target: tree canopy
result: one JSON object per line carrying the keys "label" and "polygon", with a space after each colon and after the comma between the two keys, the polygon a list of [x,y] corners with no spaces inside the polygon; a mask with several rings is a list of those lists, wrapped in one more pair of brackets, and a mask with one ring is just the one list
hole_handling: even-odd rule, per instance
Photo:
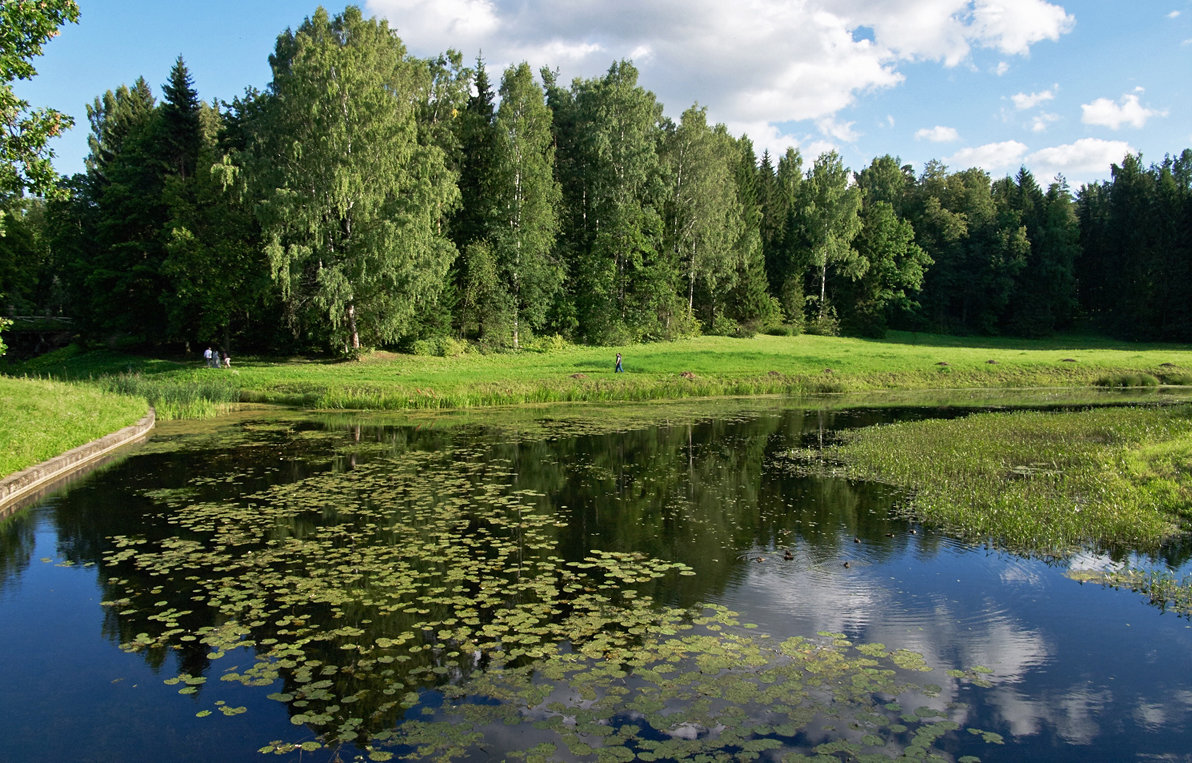
{"label": "tree canopy", "polygon": [[29,60],[59,25],[78,17],[74,3],[13,0],[2,5],[6,34],[0,42],[0,103],[26,121],[6,122],[0,165],[1,287],[7,309],[71,315],[89,340],[184,349],[209,342],[255,349],[355,354],[367,346],[442,352],[469,342],[483,349],[522,349],[548,337],[607,344],[674,338],[696,333],[815,332],[879,336],[889,328],[1039,337],[1079,325],[1137,339],[1192,341],[1192,150],[1147,166],[1140,155],[1125,156],[1107,181],[1072,190],[1062,177],[1044,184],[1025,167],[1009,178],[931,161],[918,173],[888,154],[855,171],[834,152],[805,158],[796,147],[758,157],[748,136],[733,136],[696,103],[671,120],[630,61],[615,61],[603,75],[561,84],[555,72],[511,65],[494,84],[481,58],[469,67],[455,50],[424,60],[410,55],[395,31],[351,6],[335,17],[322,9],[276,39],[270,85],[227,102],[203,101],[181,56],[156,94],[144,76],[97,96],[87,109],[90,132],[85,172],[70,179],[53,179],[42,139],[67,122],[12,99],[8,82],[33,73]]}

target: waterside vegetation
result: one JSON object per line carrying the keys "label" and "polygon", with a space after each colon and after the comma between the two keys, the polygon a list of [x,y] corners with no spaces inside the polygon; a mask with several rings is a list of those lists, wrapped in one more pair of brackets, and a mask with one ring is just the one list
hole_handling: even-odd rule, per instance
{"label": "waterside vegetation", "polygon": [[1121,555],[1129,550],[1158,552],[1163,544],[1188,531],[1192,514],[1192,476],[1186,467],[1192,456],[1192,405],[1104,408],[1079,411],[1023,411],[983,413],[950,420],[927,420],[841,432],[838,442],[821,451],[807,449],[789,452],[788,461],[793,469],[842,469],[850,476],[892,484],[907,490],[909,498],[902,509],[908,516],[975,543],[988,542],[1020,553],[1060,557],[1088,547]]}

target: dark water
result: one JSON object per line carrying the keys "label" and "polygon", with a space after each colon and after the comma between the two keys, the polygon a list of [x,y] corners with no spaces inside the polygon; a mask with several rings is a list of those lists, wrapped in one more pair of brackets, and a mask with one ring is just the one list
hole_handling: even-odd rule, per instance
{"label": "dark water", "polygon": [[[156,574],[111,561],[119,537],[143,538],[151,548],[167,539],[200,539],[207,529],[177,523],[194,506],[237,501],[260,508],[284,485],[313,502],[285,522],[285,538],[313,537],[328,526],[340,490],[395,469],[413,470],[396,490],[362,489],[364,502],[415,503],[429,490],[432,506],[490,501],[494,482],[504,496],[524,491],[526,511],[551,518],[545,552],[527,541],[504,568],[546,556],[576,562],[598,551],[632,552],[685,565],[696,574],[663,578],[644,588],[658,606],[722,605],[773,641],[828,632],[922,654],[933,689],[918,700],[962,727],[936,741],[936,754],[992,760],[1192,759],[1192,623],[1146,604],[1138,594],[1076,583],[1065,572],[1112,562],[1091,554],[1060,564],[1025,559],[963,544],[892,517],[898,496],[883,486],[793,475],[777,467],[776,457],[790,447],[829,440],[836,429],[939,414],[921,409],[818,411],[758,404],[702,410],[691,406],[620,418],[606,411],[578,417],[545,411],[511,420],[383,424],[368,418],[244,415],[190,430],[165,427],[154,441],[67,491],[0,523],[0,760],[253,760],[271,740],[308,741],[324,728],[290,720],[297,710],[265,696],[293,685],[287,676],[260,687],[218,678],[253,664],[252,649],[233,647],[215,657],[170,635],[168,648],[120,649],[145,631],[157,638],[165,628],[151,614],[191,606],[176,630],[193,632],[223,621],[196,588],[226,568],[209,560]],[[486,732],[486,743],[466,750],[469,759],[503,758],[538,741],[528,725]],[[386,725],[437,714],[434,680],[421,681],[419,707],[379,719]],[[402,627],[389,618],[356,619],[370,639]],[[208,676],[196,694],[180,695],[177,674]],[[791,746],[802,753],[833,735],[831,730],[800,736]],[[955,680],[946,671],[983,667],[982,682]],[[118,608],[100,603],[138,595],[150,606]],[[264,546],[238,546],[227,557],[237,563]],[[367,535],[363,524],[334,541],[343,546]],[[969,728],[999,734],[1002,744],[988,743]],[[338,752],[348,760],[364,752],[348,745]],[[1178,575],[1187,573],[1186,558],[1174,557]],[[465,475],[448,487],[443,474]],[[328,759],[327,749],[303,759]],[[245,709],[226,716],[219,707]]]}

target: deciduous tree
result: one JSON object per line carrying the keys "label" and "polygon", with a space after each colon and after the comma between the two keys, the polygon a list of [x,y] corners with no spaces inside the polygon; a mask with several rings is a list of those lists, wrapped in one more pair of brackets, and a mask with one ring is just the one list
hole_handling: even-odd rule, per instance
{"label": "deciduous tree", "polygon": [[[364,20],[359,9],[351,6],[333,20],[321,7],[297,29],[281,35],[270,61],[274,73],[268,96],[268,117],[259,136],[254,170],[267,193],[260,212],[273,274],[298,318],[323,318],[339,337],[340,346],[353,354],[364,344],[392,342],[409,332],[420,311],[434,304],[456,251],[441,229],[441,212],[457,201],[458,191],[440,147],[419,143],[418,109],[430,85],[426,65],[407,56],[404,45],[384,21]],[[312,315],[302,316],[303,304],[315,309]]]}

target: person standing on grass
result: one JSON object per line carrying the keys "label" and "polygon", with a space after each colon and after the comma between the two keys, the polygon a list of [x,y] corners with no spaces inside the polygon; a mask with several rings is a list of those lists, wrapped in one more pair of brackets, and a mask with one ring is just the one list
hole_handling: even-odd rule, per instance
{"label": "person standing on grass", "polygon": [[615,373],[623,373],[622,360],[622,356],[619,352],[616,354]]}
{"label": "person standing on grass", "polygon": [[209,345],[208,347],[204,352],[204,356],[207,367],[213,367],[213,360],[214,354],[212,349]]}

